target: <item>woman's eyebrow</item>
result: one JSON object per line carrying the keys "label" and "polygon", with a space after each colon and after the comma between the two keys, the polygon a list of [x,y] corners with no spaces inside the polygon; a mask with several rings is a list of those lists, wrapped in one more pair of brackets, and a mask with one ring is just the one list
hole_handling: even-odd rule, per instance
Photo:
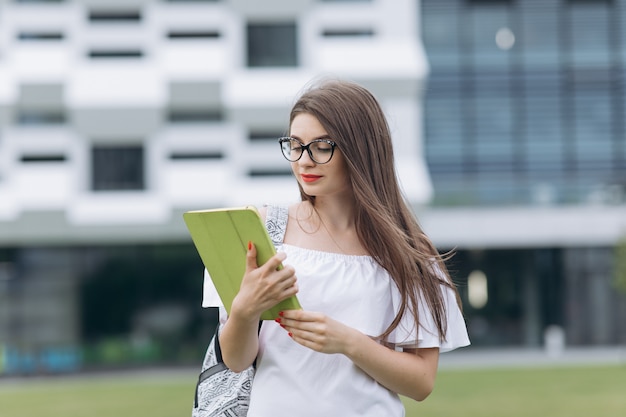
{"label": "woman's eyebrow", "polygon": [[[323,139],[331,139],[330,135],[326,134],[315,137],[310,141],[316,140]],[[303,140],[299,137],[295,135],[290,135],[290,137],[295,139],[301,142],[303,142]]]}

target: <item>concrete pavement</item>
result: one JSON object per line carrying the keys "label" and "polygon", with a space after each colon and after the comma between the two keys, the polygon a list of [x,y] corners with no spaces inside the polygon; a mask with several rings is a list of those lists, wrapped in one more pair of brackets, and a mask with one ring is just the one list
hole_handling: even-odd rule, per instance
{"label": "concrete pavement", "polygon": [[[595,365],[618,366],[626,367],[626,346],[612,346],[610,347],[566,348],[562,350],[550,351],[542,349],[518,348],[478,348],[468,347],[441,354],[440,359],[440,370],[466,370],[549,367],[560,366],[580,366]],[[63,374],[33,375],[24,376],[14,375],[0,375],[0,387],[5,386],[39,380],[52,380],[59,377],[81,379],[104,378],[146,378],[157,381],[172,378],[188,379],[194,382],[200,369],[200,363],[196,366],[174,367],[155,367],[120,369],[107,369],[95,371],[85,371]]]}
{"label": "concrete pavement", "polygon": [[462,348],[451,352],[440,354],[440,369],[468,369],[538,367],[584,365],[607,365],[626,366],[626,346],[612,346],[610,347],[566,348],[559,350],[554,350],[523,348],[496,348],[492,349],[484,348]]}

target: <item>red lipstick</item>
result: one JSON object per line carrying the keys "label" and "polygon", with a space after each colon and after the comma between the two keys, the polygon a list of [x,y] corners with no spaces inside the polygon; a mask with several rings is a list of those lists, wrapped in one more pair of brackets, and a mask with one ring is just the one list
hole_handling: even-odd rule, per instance
{"label": "red lipstick", "polygon": [[301,177],[303,181],[309,183],[314,182],[321,178],[322,176],[310,174],[301,174]]}

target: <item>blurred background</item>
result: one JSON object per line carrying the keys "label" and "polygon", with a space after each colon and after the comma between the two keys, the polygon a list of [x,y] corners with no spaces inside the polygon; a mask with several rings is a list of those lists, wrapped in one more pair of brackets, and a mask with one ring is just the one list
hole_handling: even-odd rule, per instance
{"label": "blurred background", "polygon": [[352,79],[372,90],[385,109],[394,136],[398,175],[423,227],[441,251],[456,250],[449,267],[462,295],[473,350],[500,348],[547,349],[557,354],[567,348],[626,346],[626,0],[234,0],[4,0],[0,2],[0,375],[28,375],[161,365],[199,365],[216,320],[216,311],[201,308],[203,268],[182,220],[183,211],[245,204],[286,203],[298,200],[297,187],[275,141],[287,131],[289,109],[300,91],[312,80],[324,76]]}

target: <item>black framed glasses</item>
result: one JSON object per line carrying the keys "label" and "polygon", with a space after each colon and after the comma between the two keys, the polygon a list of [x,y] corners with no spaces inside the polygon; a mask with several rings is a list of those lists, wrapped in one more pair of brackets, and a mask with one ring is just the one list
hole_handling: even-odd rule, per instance
{"label": "black framed glasses", "polygon": [[290,162],[296,162],[301,158],[305,150],[306,150],[312,161],[318,164],[325,164],[329,162],[333,156],[336,145],[336,143],[331,140],[325,139],[316,139],[305,145],[295,138],[287,137],[282,137],[278,139],[283,156]]}

